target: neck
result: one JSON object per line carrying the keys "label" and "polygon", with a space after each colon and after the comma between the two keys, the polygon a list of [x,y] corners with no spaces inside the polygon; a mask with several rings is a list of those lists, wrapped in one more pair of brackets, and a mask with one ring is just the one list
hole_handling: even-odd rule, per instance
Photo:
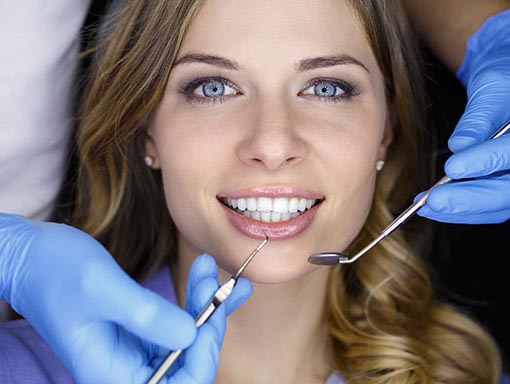
{"label": "neck", "polygon": [[[297,279],[286,283],[269,285],[253,284],[253,294],[227,319],[227,330],[221,351],[220,360],[216,383],[317,383],[324,384],[331,371],[327,364],[328,358],[328,337],[324,319],[325,299],[329,269],[320,268]],[[181,304],[184,303],[186,280],[181,278],[174,281]],[[186,276],[190,265],[184,261],[179,263],[175,276]],[[220,283],[227,276],[226,272],[220,270]]]}

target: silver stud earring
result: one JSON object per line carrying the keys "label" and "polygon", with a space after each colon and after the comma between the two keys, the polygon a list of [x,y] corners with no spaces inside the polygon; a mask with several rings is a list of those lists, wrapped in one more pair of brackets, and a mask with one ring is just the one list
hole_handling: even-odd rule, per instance
{"label": "silver stud earring", "polygon": [[147,166],[152,167],[154,163],[154,158],[151,156],[148,155],[144,157],[144,160]]}
{"label": "silver stud earring", "polygon": [[385,162],[384,160],[378,160],[376,163],[376,169],[378,172],[382,170],[384,166]]}

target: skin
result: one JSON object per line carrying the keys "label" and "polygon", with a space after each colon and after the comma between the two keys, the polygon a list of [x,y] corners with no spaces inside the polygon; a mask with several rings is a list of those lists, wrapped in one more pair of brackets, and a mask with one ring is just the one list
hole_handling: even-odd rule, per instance
{"label": "skin", "polygon": [[[243,274],[254,283],[254,293],[246,303],[229,317],[228,330],[221,353],[218,382],[239,382],[324,383],[331,370],[327,364],[327,338],[321,319],[329,269],[310,265],[306,260],[312,253],[328,250],[343,250],[358,233],[370,209],[376,177],[375,163],[383,158],[391,139],[390,116],[384,90],[383,79],[359,22],[347,2],[335,0],[306,1],[262,0],[207,0],[185,36],[178,60],[190,53],[217,55],[236,62],[240,68],[236,70],[222,68],[206,63],[188,62],[177,65],[172,70],[163,99],[148,130],[147,153],[155,158],[154,167],[161,168],[168,208],[178,229],[179,260],[174,277],[179,298],[183,303],[187,273],[193,259],[205,252],[214,255],[220,268],[220,281],[235,270],[259,241],[243,234],[231,225],[217,196],[223,193],[249,187],[286,186],[304,188],[321,194],[325,197],[311,225],[298,235],[284,240],[270,241]],[[227,95],[221,102],[193,103],[179,92],[195,78],[219,76],[228,79]],[[320,99],[309,82],[315,78],[341,79],[355,87],[355,95],[333,102]],[[295,63],[307,58],[340,54],[355,58],[360,64],[348,63],[298,72]]]}

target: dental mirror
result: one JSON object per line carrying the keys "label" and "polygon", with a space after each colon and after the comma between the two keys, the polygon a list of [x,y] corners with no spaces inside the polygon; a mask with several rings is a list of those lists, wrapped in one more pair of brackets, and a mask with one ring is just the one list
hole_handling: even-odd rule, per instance
{"label": "dental mirror", "polygon": [[[371,249],[382,240],[389,235],[396,229],[414,215],[421,207],[425,205],[428,197],[432,189],[439,185],[445,184],[453,180],[453,179],[447,176],[444,176],[429,189],[415,202],[411,205],[384,229],[378,237],[352,257],[340,252],[317,253],[310,256],[308,260],[311,264],[322,265],[331,265],[352,263]],[[501,136],[510,130],[510,121],[508,121],[495,132],[486,140],[491,140]]]}

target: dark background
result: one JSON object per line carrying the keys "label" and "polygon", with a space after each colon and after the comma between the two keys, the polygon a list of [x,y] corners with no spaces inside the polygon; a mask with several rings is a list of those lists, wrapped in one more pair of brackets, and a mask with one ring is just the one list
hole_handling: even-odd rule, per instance
{"label": "dark background", "polygon": [[[507,328],[510,323],[510,311],[507,304],[504,282],[509,280],[506,258],[509,254],[507,240],[510,235],[510,221],[502,224],[478,225],[470,225],[435,223],[432,247],[428,260],[434,268],[440,293],[443,297],[456,304],[472,315],[492,334],[502,350],[504,367],[508,372],[510,355],[510,333]],[[427,65],[427,80],[431,102],[430,114],[435,124],[439,150],[438,155],[437,173],[440,177],[444,175],[443,166],[450,153],[447,146],[447,141],[464,110],[466,102],[466,95],[464,87],[448,69],[441,65],[437,59],[428,51],[424,49]]]}
{"label": "dark background", "polygon": [[[505,282],[510,279],[505,259],[509,254],[506,235],[510,237],[510,221],[503,224],[481,225],[463,225],[434,223],[433,228],[434,234],[428,261],[435,271],[434,277],[439,288],[440,296],[454,303],[469,313],[477,320],[492,334],[502,350],[505,367],[507,371],[510,357],[510,332],[506,329],[510,322],[510,313],[504,292]],[[438,151],[437,174],[439,179],[443,174],[443,164],[450,154],[447,145],[447,140],[464,110],[466,99],[465,91],[452,72],[446,69],[424,46],[423,50],[426,61],[426,73],[431,102],[429,109],[429,114],[433,120],[437,135]],[[94,24],[103,13],[108,0],[94,0],[86,24],[86,28]],[[83,70],[87,68],[87,63],[83,62]],[[73,162],[69,173],[73,172]]]}

